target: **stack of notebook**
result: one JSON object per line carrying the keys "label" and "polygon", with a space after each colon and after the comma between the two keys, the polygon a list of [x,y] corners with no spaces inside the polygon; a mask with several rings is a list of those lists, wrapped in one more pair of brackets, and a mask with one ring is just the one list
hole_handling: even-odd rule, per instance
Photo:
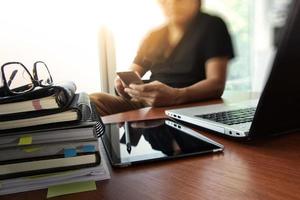
{"label": "stack of notebook", "polygon": [[86,93],[75,93],[76,88],[74,83],[70,82],[60,84],[37,90],[21,95],[0,98],[0,195],[18,192],[44,188],[54,185],[92,180],[101,180],[111,178],[104,159],[98,138],[104,132],[101,120],[95,113],[93,108]]}

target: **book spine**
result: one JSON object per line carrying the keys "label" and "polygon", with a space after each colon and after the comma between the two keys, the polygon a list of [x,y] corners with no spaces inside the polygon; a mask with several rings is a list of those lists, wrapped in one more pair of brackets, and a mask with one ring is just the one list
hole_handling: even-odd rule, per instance
{"label": "book spine", "polygon": [[[72,162],[69,163],[69,166],[58,167],[48,168],[46,165],[44,169],[33,170],[14,172],[4,174],[0,174],[0,180],[16,178],[30,176],[46,174],[51,173],[60,172],[69,170],[73,170],[98,166],[101,162],[101,157],[99,151],[92,153],[86,153],[80,154],[77,156],[94,155],[95,157],[95,162],[80,164],[76,165],[72,164]],[[54,160],[62,157],[55,156],[57,157],[49,157],[45,158],[45,157],[39,160],[33,160],[36,161],[45,161],[53,159]],[[29,162],[32,160],[28,160],[24,162]],[[22,162],[20,162],[20,165],[22,165]],[[1,165],[0,167],[1,169]]]}

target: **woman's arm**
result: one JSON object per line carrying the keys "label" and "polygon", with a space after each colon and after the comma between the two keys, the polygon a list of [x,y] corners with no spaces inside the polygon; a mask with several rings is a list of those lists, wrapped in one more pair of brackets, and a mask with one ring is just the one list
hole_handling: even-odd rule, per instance
{"label": "woman's arm", "polygon": [[185,103],[191,101],[195,101],[213,98],[220,98],[222,95],[225,87],[226,79],[227,72],[228,58],[224,57],[217,57],[219,58],[214,58],[210,59],[207,61],[205,66],[206,72],[206,79],[199,82],[191,86],[184,88],[178,89],[177,94],[177,100],[176,104],[180,104]]}
{"label": "woman's arm", "polygon": [[147,84],[139,85],[131,84],[130,88],[126,88],[125,91],[132,97],[139,100],[144,102],[150,106],[169,106],[181,104],[196,101],[213,98],[220,98],[222,95],[225,87],[227,68],[228,63],[229,59],[226,57],[217,57],[208,60],[205,66],[206,68],[206,79],[199,82],[191,86],[183,88],[173,88],[166,85],[158,81],[155,81]]}
{"label": "woman's arm", "polygon": [[132,64],[131,66],[131,70],[136,72],[140,77],[144,77],[142,76],[147,72],[144,68],[139,65],[135,64]]}

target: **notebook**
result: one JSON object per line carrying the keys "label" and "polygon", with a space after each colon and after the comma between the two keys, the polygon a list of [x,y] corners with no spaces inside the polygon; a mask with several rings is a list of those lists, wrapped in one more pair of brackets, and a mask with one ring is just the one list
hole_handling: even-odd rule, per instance
{"label": "notebook", "polygon": [[44,130],[36,132],[23,132],[18,133],[8,134],[1,135],[0,144],[0,151],[4,148],[16,147],[22,144],[22,141],[25,141],[26,139],[30,140],[30,144],[33,145],[37,145],[47,143],[52,143],[72,141],[79,140],[85,140],[94,138],[98,137],[97,134],[98,134],[95,129],[94,124],[90,126],[67,128],[63,129],[53,130]]}
{"label": "notebook", "polygon": [[52,85],[48,87],[36,89],[28,93],[18,95],[10,96],[0,97],[0,116],[3,115],[18,113],[34,111],[53,109],[62,109],[70,104],[75,94],[76,86],[73,82],[67,81]]}
{"label": "notebook", "polygon": [[[41,189],[46,188],[50,186],[72,183],[86,181],[98,181],[108,179],[110,178],[110,174],[109,170],[107,166],[106,159],[101,159],[100,165],[93,167],[83,168],[79,169],[60,172],[50,173],[39,175],[30,176],[1,180],[0,195],[2,195],[21,192]],[[100,157],[102,158],[106,158],[102,144],[99,141]]]}
{"label": "notebook", "polygon": [[17,147],[13,147],[1,149],[0,154],[0,180],[3,179],[43,174],[47,173],[63,171],[72,169],[76,169],[95,166],[100,164],[100,156],[98,148],[98,142],[97,138],[93,138],[93,139],[51,143],[47,143],[35,145],[18,145]]}
{"label": "notebook", "polygon": [[82,120],[86,120],[90,117],[92,112],[88,96],[86,93],[80,93],[75,95],[70,105],[66,108],[62,109],[50,110],[43,110],[31,112],[2,115],[0,117],[0,130],[18,129],[26,127],[31,127],[40,125],[57,123],[68,122],[73,122]]}

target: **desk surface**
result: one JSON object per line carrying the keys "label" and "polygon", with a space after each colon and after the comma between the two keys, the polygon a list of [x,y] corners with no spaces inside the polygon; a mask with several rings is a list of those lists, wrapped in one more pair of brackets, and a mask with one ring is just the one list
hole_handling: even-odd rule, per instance
{"label": "desk surface", "polygon": [[[108,200],[151,199],[155,200],[184,199],[247,199],[251,200],[256,199],[300,199],[300,134],[296,133],[273,138],[262,141],[257,141],[251,144],[239,142],[210,133],[202,133],[205,135],[225,145],[224,154],[207,155],[160,162],[120,169],[110,169],[112,177],[110,180],[97,182],[97,191],[86,192],[58,197],[52,199],[70,199],[74,200],[81,199],[103,199]],[[165,108],[146,108],[135,111],[128,112],[110,116],[103,118],[107,122],[114,122],[121,121],[125,119],[130,120],[163,118]],[[0,196],[0,199],[20,199],[24,200],[45,199],[47,190],[36,191]],[[252,94],[231,98],[230,101],[234,101],[247,98],[252,98]],[[215,103],[219,101],[211,101],[190,105],[201,105]],[[227,101],[226,97],[223,101]]]}

